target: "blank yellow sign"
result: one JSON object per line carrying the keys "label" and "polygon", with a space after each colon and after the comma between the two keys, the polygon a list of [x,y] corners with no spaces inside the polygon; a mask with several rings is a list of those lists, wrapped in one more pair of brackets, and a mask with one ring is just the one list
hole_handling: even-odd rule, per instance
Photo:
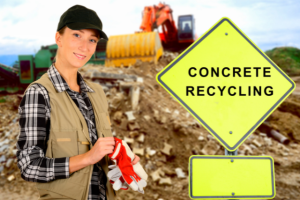
{"label": "blank yellow sign", "polygon": [[191,199],[219,198],[242,199],[248,198],[257,199],[266,199],[275,197],[276,192],[275,187],[274,160],[269,156],[204,156],[195,155],[190,157],[189,162],[189,195]]}
{"label": "blank yellow sign", "polygon": [[165,89],[223,145],[227,150],[232,151],[236,150],[258,127],[292,92],[295,88],[295,83],[262,51],[228,18],[223,18],[215,24],[215,25],[183,52],[167,66],[157,74],[156,79],[159,84]]}

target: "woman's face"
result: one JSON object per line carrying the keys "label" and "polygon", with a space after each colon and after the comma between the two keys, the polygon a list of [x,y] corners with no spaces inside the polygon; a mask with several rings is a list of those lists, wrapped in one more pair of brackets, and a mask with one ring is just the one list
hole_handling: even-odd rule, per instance
{"label": "woman's face", "polygon": [[90,59],[94,53],[97,45],[98,39],[96,36],[96,30],[92,29],[73,30],[67,27],[66,28],[63,35],[61,35],[57,32],[58,36],[60,36],[60,38],[57,42],[59,46],[60,59],[64,59],[64,62],[68,63],[72,66],[79,68],[86,64]]}

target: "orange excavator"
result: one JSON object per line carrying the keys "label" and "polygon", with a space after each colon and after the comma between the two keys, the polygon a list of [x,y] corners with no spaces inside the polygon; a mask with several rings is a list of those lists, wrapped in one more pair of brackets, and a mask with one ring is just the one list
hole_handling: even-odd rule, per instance
{"label": "orange excavator", "polygon": [[195,41],[194,28],[194,20],[193,15],[186,15],[178,17],[178,29],[175,25],[172,14],[172,10],[169,6],[165,4],[159,3],[158,6],[148,6],[144,8],[142,24],[139,28],[145,32],[151,32],[161,26],[163,32],[159,33],[159,36],[162,43],[164,49],[171,51],[179,51],[185,49]]}
{"label": "orange excavator", "polygon": [[[154,61],[156,64],[158,60],[162,55],[164,50],[175,52],[180,52],[184,50],[196,40],[194,19],[193,15],[186,15],[178,16],[178,26],[176,27],[172,14],[172,10],[168,4],[160,3],[156,6],[146,6],[143,11],[142,18],[142,22],[140,26],[141,31],[135,32],[134,34],[118,35],[110,36],[106,48],[106,58],[105,65],[108,66],[122,67],[132,65],[139,59],[143,61]],[[156,28],[157,30],[160,26],[163,32],[154,31]]]}

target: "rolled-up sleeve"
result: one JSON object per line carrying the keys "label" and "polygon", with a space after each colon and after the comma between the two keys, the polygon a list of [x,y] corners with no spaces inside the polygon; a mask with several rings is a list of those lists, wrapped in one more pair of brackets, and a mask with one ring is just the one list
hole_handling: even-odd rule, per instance
{"label": "rolled-up sleeve", "polygon": [[49,182],[56,179],[62,179],[69,178],[69,157],[57,158],[49,158],[45,156],[45,154],[47,147],[47,140],[49,132],[46,127],[49,127],[50,120],[50,107],[48,94],[46,89],[41,84],[33,84],[28,89],[24,95],[18,108],[19,118],[20,116],[19,125],[20,133],[16,144],[17,148],[17,165],[21,172],[21,176],[24,180],[32,182]]}

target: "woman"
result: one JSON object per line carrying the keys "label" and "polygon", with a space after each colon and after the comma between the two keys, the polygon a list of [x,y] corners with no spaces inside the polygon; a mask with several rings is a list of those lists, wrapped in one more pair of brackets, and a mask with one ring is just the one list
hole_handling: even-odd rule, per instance
{"label": "woman", "polygon": [[[81,5],[75,5],[67,10],[61,17],[55,37],[58,48],[56,58],[46,73],[38,80],[28,86],[19,107],[20,124],[20,133],[17,145],[17,152],[18,166],[21,172],[21,177],[27,181],[36,182],[36,187],[40,194],[40,199],[105,199],[114,200],[115,193],[107,179],[108,165],[111,161],[107,155],[114,151],[115,141],[111,133],[107,99],[101,85],[85,80],[78,71],[80,67],[84,66],[95,52],[97,44],[100,38],[108,39],[106,35],[102,30],[102,23],[96,12]],[[136,156],[132,163],[136,164],[140,158]]]}

